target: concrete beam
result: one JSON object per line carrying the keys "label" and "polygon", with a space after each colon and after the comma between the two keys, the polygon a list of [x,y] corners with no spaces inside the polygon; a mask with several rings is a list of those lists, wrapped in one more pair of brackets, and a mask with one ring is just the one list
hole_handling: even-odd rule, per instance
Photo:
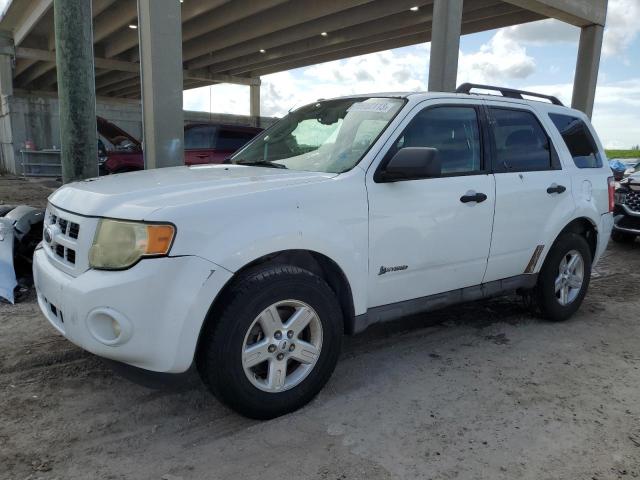
{"label": "concrete beam", "polygon": [[114,4],[116,0],[93,0],[92,13],[93,17],[95,18]]}
{"label": "concrete beam", "polygon": [[94,22],[94,43],[99,42],[109,36],[131,23],[136,23],[137,13],[136,1],[130,0],[126,1],[128,2],[120,3],[118,8],[108,9],[97,16]]}
{"label": "concrete beam", "polygon": [[[371,4],[372,0],[324,0],[320,2],[288,2],[265,12],[260,15],[256,15],[246,18],[242,23],[241,28],[234,24],[228,25],[186,42],[183,47],[184,56],[185,60],[191,60],[200,56],[254,39],[271,33],[275,31],[280,31],[301,24],[319,19],[325,16],[345,11],[354,6]],[[291,40],[282,38],[283,44]],[[195,69],[205,65],[193,65]]]}
{"label": "concrete beam", "polygon": [[[324,48],[338,48],[344,44],[376,35],[389,33],[399,29],[411,28],[416,25],[430,23],[432,10],[431,5],[426,5],[417,12],[410,12],[408,8],[401,12],[339,30],[332,31],[325,37],[316,33],[311,37],[267,50],[264,54],[258,52],[242,57],[210,66],[209,71],[220,71],[239,72],[248,72],[257,67],[262,67],[294,55],[302,54]],[[420,3],[415,0],[409,0],[409,3]]]}
{"label": "concrete beam", "polygon": [[455,92],[457,78],[459,47],[462,22],[463,0],[435,0],[433,15],[428,86],[429,91]]}
{"label": "concrete beam", "polygon": [[606,18],[607,4],[608,0],[507,0],[503,0],[520,7],[540,14],[550,18],[554,18],[580,27],[592,24],[596,24],[604,26]]}
{"label": "concrete beam", "polygon": [[[208,70],[215,71],[227,71],[233,75],[249,75],[254,70],[288,62],[295,59],[301,59],[306,56],[315,55],[364,46],[368,43],[389,40],[413,34],[431,31],[432,5],[427,5],[415,13],[407,11],[376,20],[333,32],[327,38],[316,35],[310,38],[272,49],[263,54],[254,54],[218,64],[211,65]],[[469,10],[465,9],[463,19],[467,22],[483,20],[498,15],[520,12],[520,8],[510,5],[487,1],[469,3]],[[486,8],[492,3],[492,8]]]}
{"label": "concrete beam", "polygon": [[138,10],[140,45],[144,149],[145,168],[153,168],[183,165],[184,161],[183,155],[184,143],[182,47],[180,3],[173,0],[138,0]]}
{"label": "concrete beam", "polygon": [[312,22],[303,23],[294,25],[281,31],[275,31],[221,50],[213,51],[213,48],[209,50],[211,53],[186,63],[189,68],[200,68],[219,63],[237,59],[243,56],[254,54],[262,49],[266,49],[267,55],[272,48],[285,47],[292,42],[301,41],[316,36],[325,31],[329,33],[344,29],[405,11],[408,15],[415,14],[408,9],[412,6],[430,4],[431,0],[420,1],[394,0],[361,5],[347,10],[327,15]]}
{"label": "concrete beam", "polygon": [[53,5],[53,0],[34,0],[31,4],[20,22],[16,27],[13,34],[15,45],[20,45],[26,37]]}
{"label": "concrete beam", "polygon": [[56,64],[52,62],[40,62],[32,67],[22,75],[17,78],[19,84],[24,86],[31,84],[35,80],[39,78],[55,68]]}
{"label": "concrete beam", "polygon": [[592,25],[582,28],[580,37],[572,100],[572,107],[582,111],[591,117],[593,110],[601,53],[604,27],[600,25]]}
{"label": "concrete beam", "polygon": [[91,0],[54,0],[55,33],[57,56],[57,77],[59,100],[62,174],[64,183],[98,176],[96,118],[96,105],[93,54]]}
{"label": "concrete beam", "polygon": [[[185,29],[190,29],[194,28],[192,24],[208,23],[215,26],[217,22],[223,22],[227,21],[227,17],[215,11],[207,15],[204,13],[214,10],[223,5],[230,3],[230,0],[210,0],[206,2],[198,1],[193,1],[182,3],[183,41],[188,34],[185,34]],[[125,30],[119,31],[117,35],[113,35],[105,41],[104,51],[107,58],[113,57],[138,46],[138,34],[133,30]],[[252,2],[255,4],[262,4],[262,2]],[[193,38],[194,35],[187,38]]]}
{"label": "concrete beam", "polygon": [[[227,83],[243,85],[250,85],[255,84],[259,81],[254,78],[239,77],[230,75],[212,73],[201,69],[199,70],[184,70],[183,74],[185,78],[215,83]],[[56,60],[56,54],[52,51],[22,47],[14,48],[8,47],[0,47],[0,54],[4,54],[15,55],[16,58],[34,61],[48,62],[53,65]],[[95,58],[95,68],[112,71],[123,72],[128,72],[138,74],[141,66],[137,63],[107,58]]]}
{"label": "concrete beam", "polygon": [[[398,48],[430,41],[430,29],[420,30],[419,32],[404,36],[399,36],[391,39],[384,37],[381,41],[376,41],[375,37],[357,47],[352,47],[345,50],[338,50],[327,53],[323,51],[315,55],[313,51],[307,55],[274,65],[250,71],[251,76],[262,76],[281,71],[293,69],[346,58],[354,56],[367,54],[389,49]],[[533,12],[519,12],[502,15],[496,17],[463,23],[462,34],[468,34],[540,20],[545,17]],[[412,29],[407,29],[407,33],[416,31]]]}
{"label": "concrete beam", "polygon": [[14,71],[14,76],[18,76],[21,74],[37,62],[36,60],[18,59],[16,59],[16,63]]}

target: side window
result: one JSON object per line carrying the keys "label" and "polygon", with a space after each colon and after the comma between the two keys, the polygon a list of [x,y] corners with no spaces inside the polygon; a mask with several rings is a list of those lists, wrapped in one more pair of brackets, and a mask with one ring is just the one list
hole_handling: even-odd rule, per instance
{"label": "side window", "polygon": [[551,150],[550,141],[536,117],[530,112],[518,110],[489,107],[495,146],[496,170],[501,171],[534,171],[549,170],[556,167]]}
{"label": "side window", "polygon": [[191,149],[208,149],[212,148],[213,142],[213,134],[214,130],[213,127],[207,126],[197,126],[185,129],[184,148],[188,150]]}
{"label": "side window", "polygon": [[401,148],[410,147],[425,147],[436,148],[442,164],[442,175],[465,174],[482,171],[481,154],[480,131],[476,109],[471,107],[444,106],[428,108],[419,113],[409,124],[398,139],[392,149],[392,154]]}
{"label": "side window", "polygon": [[245,145],[248,141],[252,139],[254,135],[253,133],[228,130],[221,130],[218,135],[215,148],[220,150],[235,151]]}
{"label": "side window", "polygon": [[585,124],[581,119],[567,115],[559,114],[549,114],[550,118],[561,134],[565,143],[573,158],[575,165],[579,168],[598,168],[602,167],[602,160],[597,148],[596,144],[589,130]]}

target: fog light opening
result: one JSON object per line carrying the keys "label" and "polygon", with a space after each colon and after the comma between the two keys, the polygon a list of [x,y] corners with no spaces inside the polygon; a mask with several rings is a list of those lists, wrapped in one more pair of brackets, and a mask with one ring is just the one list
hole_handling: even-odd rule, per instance
{"label": "fog light opening", "polygon": [[99,309],[90,313],[87,319],[87,325],[90,332],[95,339],[106,345],[117,345],[125,343],[130,336],[131,332],[130,325],[126,318],[117,312],[110,309]]}

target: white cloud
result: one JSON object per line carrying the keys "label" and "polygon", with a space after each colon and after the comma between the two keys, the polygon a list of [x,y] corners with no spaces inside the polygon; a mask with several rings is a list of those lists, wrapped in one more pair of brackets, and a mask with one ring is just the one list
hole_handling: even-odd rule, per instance
{"label": "white cloud", "polygon": [[616,56],[624,54],[633,40],[640,31],[640,24],[638,20],[640,17],[640,0],[610,0],[608,5],[607,22],[604,35],[603,52],[603,56]]}
{"label": "white cloud", "polygon": [[[415,91],[425,90],[428,71],[429,45],[423,44],[408,50],[385,51],[316,65],[295,71],[280,72],[262,77],[261,98],[261,114],[267,116],[282,116],[291,109],[319,99],[370,92]],[[235,85],[216,85],[211,88],[211,103],[209,97],[209,87],[188,90],[184,92],[184,109],[210,112],[210,105],[213,112],[243,114],[249,114],[249,88]]]}
{"label": "white cloud", "polygon": [[516,42],[520,42],[527,45],[544,46],[552,44],[565,43],[577,44],[580,32],[579,28],[558,20],[552,19],[548,19],[500,29],[503,33],[504,38]]}
{"label": "white cloud", "polygon": [[[640,78],[624,81],[601,83],[597,87],[593,118],[593,124],[605,147],[610,148],[629,148],[633,145],[640,143],[640,118],[638,114],[640,107]],[[525,87],[526,89],[556,96],[566,105],[570,105],[573,87],[571,83],[564,84],[544,85],[532,85]]]}
{"label": "white cloud", "polygon": [[245,115],[249,115],[249,87],[240,85],[222,84],[209,87],[203,87],[184,91],[183,96],[183,108],[187,110]]}
{"label": "white cloud", "polygon": [[476,83],[504,83],[509,80],[518,79],[525,79],[535,72],[536,65],[535,60],[527,54],[525,47],[518,42],[509,37],[505,30],[498,30],[488,43],[482,45],[479,51],[472,53],[460,52],[458,78],[458,83],[469,81]]}

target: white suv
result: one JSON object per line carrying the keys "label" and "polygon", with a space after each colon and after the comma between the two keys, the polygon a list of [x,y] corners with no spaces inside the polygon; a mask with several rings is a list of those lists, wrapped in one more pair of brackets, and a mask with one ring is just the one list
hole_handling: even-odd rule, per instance
{"label": "white suv", "polygon": [[587,291],[591,269],[606,248],[612,227],[613,184],[601,144],[585,114],[562,106],[555,98],[491,86],[503,95],[469,95],[475,85],[463,85],[457,93],[382,94],[322,100],[295,110],[235,154],[228,164],[159,169],[105,177],[66,185],[49,197],[43,244],[35,253],[34,270],[40,308],[51,324],[70,341],[93,353],[152,371],[183,372],[195,362],[204,381],[220,399],[244,415],[268,419],[301,407],[313,398],[329,378],[339,357],[342,335],[361,332],[369,325],[451,304],[518,291],[532,296],[544,318],[564,321],[578,309]]}

